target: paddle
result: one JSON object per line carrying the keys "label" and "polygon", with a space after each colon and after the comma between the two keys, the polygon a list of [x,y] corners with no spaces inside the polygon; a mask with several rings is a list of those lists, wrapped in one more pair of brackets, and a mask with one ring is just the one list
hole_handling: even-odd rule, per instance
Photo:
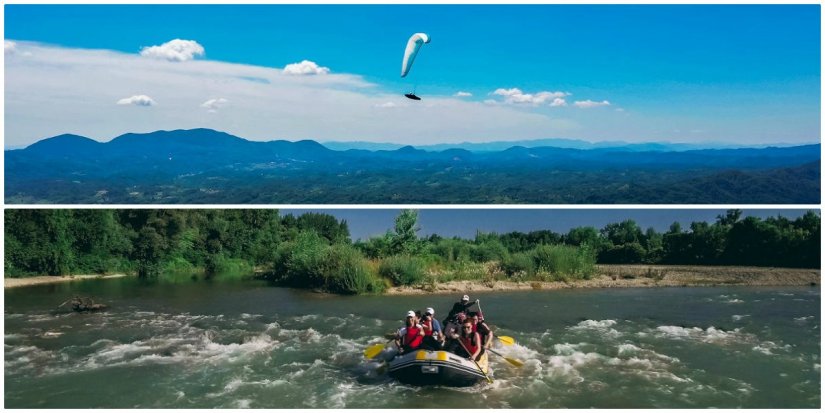
{"label": "paddle", "polygon": [[375,357],[383,351],[387,344],[388,344],[394,340],[390,340],[386,343],[378,343],[371,346],[365,349],[364,354],[365,358],[371,359]]}
{"label": "paddle", "polygon": [[[510,346],[511,345],[515,344],[515,342],[514,338],[507,336],[497,336],[496,334],[495,338],[500,339],[498,340],[502,342],[502,344]],[[477,300],[477,305],[479,309],[479,312],[483,312],[482,311],[480,304],[480,300]]]}
{"label": "paddle", "polygon": [[499,340],[502,344],[509,346],[510,346],[516,343],[515,342],[514,338],[507,336],[497,336],[496,334],[495,338]]}
{"label": "paddle", "polygon": [[466,353],[470,355],[470,360],[472,360],[479,370],[484,376],[487,379],[488,383],[493,383],[493,379],[489,377],[480,366],[476,360],[472,357],[472,354],[461,341],[460,338],[455,340],[459,343]]}
{"label": "paddle", "polygon": [[503,358],[508,362],[513,365],[517,367],[522,367],[524,363],[522,361],[504,356],[496,351],[488,348],[487,351],[491,352]]}

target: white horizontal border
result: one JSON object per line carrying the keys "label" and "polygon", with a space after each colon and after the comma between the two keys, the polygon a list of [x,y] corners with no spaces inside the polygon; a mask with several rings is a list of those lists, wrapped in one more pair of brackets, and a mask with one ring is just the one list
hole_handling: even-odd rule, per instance
{"label": "white horizontal border", "polygon": [[588,209],[599,210],[607,209],[624,210],[706,210],[729,209],[755,210],[762,209],[820,209],[822,205],[812,204],[710,204],[693,205],[687,204],[663,205],[657,204],[653,205],[603,204],[594,205],[590,204],[537,205],[529,204],[382,204],[375,205],[371,204],[231,204],[224,205],[220,204],[104,204],[87,205],[83,204],[57,204],[42,205],[44,204],[5,205],[5,209],[282,209],[286,210],[291,209],[344,209],[348,210],[391,209],[410,209],[427,210],[431,209],[454,210],[472,209],[477,210],[584,210]]}
{"label": "white horizontal border", "polygon": [[[162,5],[187,5],[210,4],[241,5],[249,4],[304,5],[356,4],[369,5],[471,5],[475,4],[496,5],[518,5],[545,4],[568,5],[589,5],[596,4],[619,5],[626,4],[641,5],[670,4],[674,5],[693,4],[720,5],[774,4],[781,5],[806,4],[820,4],[820,1],[812,0],[799,0],[788,2],[765,0],[727,0],[723,2],[706,0],[702,1],[692,0],[665,0],[652,2],[637,0],[633,1],[595,0],[585,2],[536,0],[520,0],[511,2],[497,1],[478,1],[456,0],[439,2],[432,0],[407,0],[398,2],[378,1],[370,1],[326,0],[322,1],[302,0],[295,0],[280,2],[269,0],[245,0],[237,2],[233,2],[226,0],[177,0],[173,2],[166,0],[141,0],[138,4],[133,0],[84,0],[81,4]],[[4,4],[78,4],[78,1],[60,0],[9,0]]]}

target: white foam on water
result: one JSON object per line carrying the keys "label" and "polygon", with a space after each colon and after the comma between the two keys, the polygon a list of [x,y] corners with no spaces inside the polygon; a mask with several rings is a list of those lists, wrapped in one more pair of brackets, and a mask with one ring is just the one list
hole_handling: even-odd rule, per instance
{"label": "white foam on water", "polygon": [[815,319],[815,316],[804,316],[795,318],[794,317],[794,321],[800,324],[806,323],[807,321]]}
{"label": "white foam on water", "polygon": [[55,353],[49,350],[42,349],[36,346],[25,345],[21,346],[16,346],[4,345],[4,362],[5,374],[16,373],[29,370],[38,369],[55,358]]}
{"label": "white foam on water", "polygon": [[581,347],[588,343],[580,343],[576,344],[568,343],[560,343],[554,345],[553,348],[556,354],[563,355],[568,355],[572,354],[577,351]]}
{"label": "white foam on water", "polygon": [[8,343],[10,341],[14,341],[22,339],[26,337],[25,335],[20,334],[16,334],[12,333],[14,334],[5,334],[4,337],[4,342]]}
{"label": "white foam on water", "polygon": [[234,407],[237,408],[242,409],[246,409],[250,408],[251,404],[251,400],[245,399],[240,399],[235,401],[235,403]]}
{"label": "white foam on water", "polygon": [[277,334],[279,338],[286,340],[296,339],[303,343],[319,343],[324,336],[314,329],[310,327],[302,330],[284,329],[279,330]]}
{"label": "white foam on water", "polygon": [[775,351],[787,352],[791,350],[791,345],[786,345],[782,346],[774,342],[770,341],[767,341],[760,343],[752,348],[755,351],[767,355],[776,355]]}
{"label": "white foam on water", "polygon": [[[46,314],[29,314],[27,320],[29,322],[35,322],[33,323],[40,322],[53,321],[54,319],[58,317],[58,315]],[[69,316],[72,313],[68,313]]]}
{"label": "white foam on water", "polygon": [[655,370],[641,370],[636,372],[642,377],[654,383],[659,383],[663,380],[666,380],[678,383],[690,383],[694,381],[689,378],[683,378],[669,371]]}
{"label": "white foam on water", "polygon": [[813,363],[813,370],[817,372],[820,372],[821,365],[819,364],[821,363]]}
{"label": "white foam on water", "polygon": [[154,316],[156,313],[151,311],[138,311],[132,314],[135,316],[138,317]]}
{"label": "white foam on water", "polygon": [[575,326],[570,329],[585,329],[590,328],[601,329],[610,327],[616,325],[618,321],[609,319],[605,320],[589,320],[589,319],[579,323]]}
{"label": "white foam on water", "polygon": [[316,314],[308,314],[306,315],[293,317],[292,320],[299,322],[303,322],[310,321],[318,320],[321,316]]}
{"label": "white foam on water", "polygon": [[353,383],[339,383],[336,387],[336,392],[331,395],[328,405],[324,408],[346,408],[346,400],[350,392],[352,392],[354,385]]}
{"label": "white foam on water", "polygon": [[733,322],[734,321],[740,321],[747,317],[750,317],[750,315],[732,315]]}
{"label": "white foam on water", "polygon": [[579,323],[575,326],[569,327],[568,330],[573,331],[594,331],[599,333],[602,337],[606,337],[614,339],[618,338],[623,334],[618,331],[610,327],[617,325],[617,320],[607,320],[586,320]]}
{"label": "white foam on water", "polygon": [[729,331],[721,330],[711,326],[704,330],[699,327],[661,326],[660,326],[655,329],[660,337],[678,339],[690,339],[700,341],[707,343],[712,343],[745,342],[752,341],[752,336],[741,332],[741,329],[737,328]]}
{"label": "white foam on water", "polygon": [[548,367],[546,371],[548,376],[553,377],[564,377],[575,382],[580,382],[584,381],[579,371],[579,368],[590,364],[597,363],[606,359],[606,357],[600,354],[591,352],[587,353],[579,351],[575,351],[570,354],[550,356],[547,361]]}
{"label": "white foam on water", "polygon": [[623,344],[618,345],[618,355],[635,354],[637,353],[642,349],[632,344],[627,343]]}
{"label": "white foam on water", "polygon": [[700,328],[696,327],[689,328],[677,326],[660,326],[655,329],[667,336],[682,337],[689,337],[693,335],[701,334],[704,331]]}
{"label": "white foam on water", "polygon": [[41,336],[44,338],[49,338],[49,339],[53,338],[57,338],[64,334],[63,332],[53,331],[47,331]]}

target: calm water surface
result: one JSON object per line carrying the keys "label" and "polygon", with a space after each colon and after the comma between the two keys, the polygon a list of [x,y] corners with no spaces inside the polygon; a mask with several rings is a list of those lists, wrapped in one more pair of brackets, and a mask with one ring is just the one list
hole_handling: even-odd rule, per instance
{"label": "calm water surface", "polygon": [[[363,349],[382,340],[384,334],[397,328],[406,310],[433,306],[441,320],[457,296],[377,297],[342,297],[274,287],[261,282],[216,282],[184,280],[177,282],[146,282],[127,277],[5,290],[4,395],[6,407],[210,408],[337,408],[346,407],[413,408],[457,407],[534,408],[735,407],[818,408],[820,404],[820,287],[768,288],[733,287],[570,290],[479,294],[486,317],[499,333],[517,338],[517,345],[497,348],[504,355],[522,360],[526,365],[516,369],[493,355],[494,383],[466,389],[414,387],[400,384],[386,376],[378,363],[364,360]],[[93,315],[56,311],[57,306],[75,294],[87,295],[109,305],[111,310]]]}

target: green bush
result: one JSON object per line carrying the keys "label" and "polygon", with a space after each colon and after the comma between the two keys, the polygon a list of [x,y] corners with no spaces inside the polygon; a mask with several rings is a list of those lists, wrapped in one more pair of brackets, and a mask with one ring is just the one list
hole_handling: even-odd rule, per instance
{"label": "green bush", "polygon": [[542,245],[535,248],[532,253],[533,258],[537,271],[550,273],[552,280],[566,280],[570,278],[585,279],[590,278],[595,270],[595,255],[589,247],[585,246],[579,248],[563,245]]}
{"label": "green bush", "polygon": [[394,285],[414,285],[423,283],[425,279],[425,271],[426,267],[424,262],[421,258],[408,256],[393,256],[382,260],[379,269],[379,274],[384,277],[392,281]]}
{"label": "green bush", "polygon": [[319,288],[325,285],[325,253],[328,246],[327,242],[313,231],[305,231],[299,233],[294,241],[282,243],[276,251],[273,266],[275,274],[272,278],[288,285],[303,288]]}
{"label": "green bush", "polygon": [[214,258],[214,270],[213,274],[216,278],[225,279],[236,279],[251,278],[254,272],[254,268],[253,264],[246,260],[234,258],[230,258],[220,255]]}
{"label": "green bush", "polygon": [[507,248],[498,240],[493,239],[491,240],[486,240],[477,245],[474,245],[471,250],[471,257],[473,261],[478,262],[501,261],[509,255]]}
{"label": "green bush", "polygon": [[501,267],[504,272],[509,278],[518,280],[523,279],[531,279],[535,274],[536,270],[535,263],[532,256],[528,253],[514,253],[507,257],[501,261]]}
{"label": "green bush", "polygon": [[163,264],[161,268],[161,273],[192,273],[196,271],[195,266],[185,259],[181,257],[174,257]]}
{"label": "green bush", "polygon": [[326,252],[326,260],[325,289],[331,292],[346,294],[379,293],[384,291],[386,285],[376,275],[360,251],[350,245],[338,244],[328,248]]}

